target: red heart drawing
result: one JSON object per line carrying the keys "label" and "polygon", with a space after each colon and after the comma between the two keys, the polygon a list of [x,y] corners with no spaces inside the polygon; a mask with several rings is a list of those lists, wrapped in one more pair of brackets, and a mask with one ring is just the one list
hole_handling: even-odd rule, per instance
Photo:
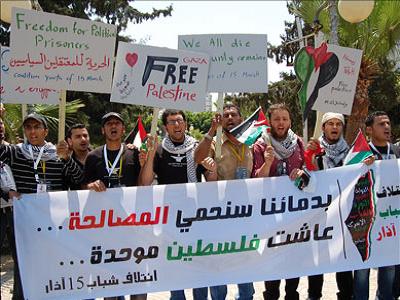
{"label": "red heart drawing", "polygon": [[126,61],[130,67],[133,67],[136,63],[138,59],[138,55],[135,53],[127,53],[125,58],[126,60]]}

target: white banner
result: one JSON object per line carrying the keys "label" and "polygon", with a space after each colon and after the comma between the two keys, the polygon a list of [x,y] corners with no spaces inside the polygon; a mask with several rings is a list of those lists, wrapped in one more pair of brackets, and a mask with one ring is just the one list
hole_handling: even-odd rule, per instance
{"label": "white banner", "polygon": [[10,65],[10,59],[13,59],[9,47],[0,47],[1,54],[0,58],[1,66],[1,72],[0,99],[3,103],[24,104],[34,104],[38,103],[47,104],[58,104],[59,102],[60,93],[56,90],[49,88],[39,87],[34,85],[22,86],[16,83],[14,78],[18,72],[15,72],[13,68]]}
{"label": "white banner", "polygon": [[59,90],[61,89],[102,93],[110,93],[113,67],[115,44],[117,33],[117,27],[113,25],[60,15],[16,8],[12,8],[12,16],[10,46],[13,57],[9,64],[16,70],[14,77],[17,83],[25,86],[29,85],[42,86]]}
{"label": "white banner", "polygon": [[267,77],[267,35],[257,34],[202,34],[200,35],[182,35],[178,36],[178,48],[184,50],[188,50],[201,52],[209,54],[211,61],[208,78],[208,92],[257,92],[266,93],[268,84]]}
{"label": "white banner", "polygon": [[207,78],[209,63],[208,56],[204,54],[186,51],[181,51],[165,48],[125,43],[119,42],[113,85],[111,96],[111,102],[117,102],[131,104],[136,104],[155,107],[177,109],[193,111],[204,111],[205,107]]}
{"label": "white banner", "polygon": [[398,219],[400,215],[400,159],[375,163],[369,176],[360,178],[368,169],[362,164],[316,172],[317,188],[312,194],[298,190],[286,176],[282,177],[140,187],[110,189],[102,193],[83,191],[60,192],[26,195],[14,204],[16,236],[20,269],[25,296],[29,299],[82,299],[103,296],[123,295],[216,285],[277,279],[389,265],[400,264],[400,225]]}

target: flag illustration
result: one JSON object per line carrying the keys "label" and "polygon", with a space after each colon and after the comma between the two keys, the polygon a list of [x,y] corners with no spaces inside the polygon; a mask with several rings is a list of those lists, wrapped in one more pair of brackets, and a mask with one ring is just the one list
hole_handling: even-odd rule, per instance
{"label": "flag illustration", "polygon": [[252,115],[243,122],[231,130],[230,129],[230,133],[240,142],[250,146],[255,143],[258,138],[264,130],[268,130],[270,127],[268,121],[265,116],[260,106]]}
{"label": "flag illustration", "polygon": [[344,165],[349,165],[359,163],[368,158],[369,157],[373,156],[373,154],[360,128],[359,131],[355,140],[352,146],[344,160]]}

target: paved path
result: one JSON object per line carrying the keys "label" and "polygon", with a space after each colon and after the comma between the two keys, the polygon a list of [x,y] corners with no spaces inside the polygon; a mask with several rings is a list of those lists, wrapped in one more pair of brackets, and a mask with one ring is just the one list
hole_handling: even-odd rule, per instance
{"label": "paved path", "polygon": [[[10,300],[11,298],[10,289],[12,288],[13,278],[13,265],[11,257],[8,255],[1,255],[1,300]],[[323,295],[323,300],[336,300],[336,293],[337,291],[335,278],[334,274],[326,274],[324,278]],[[300,284],[298,290],[300,294],[300,299],[307,299],[307,278],[303,277],[300,281]],[[169,299],[169,292],[161,292],[159,293],[153,293],[148,295],[148,300],[165,300]],[[373,299],[373,295],[375,294],[376,284],[376,272],[374,269],[371,273],[370,286],[370,299]],[[264,289],[264,286],[262,282],[255,282],[255,288],[256,292],[254,298],[256,300],[262,300],[262,293]],[[227,300],[233,300],[237,290],[236,285],[229,285]],[[192,299],[190,289],[186,293],[188,300]],[[284,284],[281,284],[281,295],[284,295]]]}

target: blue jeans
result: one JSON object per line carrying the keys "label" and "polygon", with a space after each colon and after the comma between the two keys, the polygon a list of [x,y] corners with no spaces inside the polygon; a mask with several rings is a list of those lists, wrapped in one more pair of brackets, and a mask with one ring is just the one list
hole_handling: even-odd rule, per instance
{"label": "blue jeans", "polygon": [[[239,300],[252,300],[255,292],[253,285],[253,283],[245,283],[241,284],[238,284],[238,288],[239,294],[235,298]],[[225,285],[219,285],[221,286],[216,286],[210,287],[210,291],[212,300],[224,300],[226,299],[227,291],[227,286]]]}
{"label": "blue jeans", "polygon": [[[208,288],[206,287],[202,287],[204,288],[194,288],[193,291],[193,299],[196,300],[207,300],[208,294]],[[184,292],[184,290],[178,290],[176,291],[171,291],[171,293],[170,300],[186,300]]]}
{"label": "blue jeans", "polygon": [[224,300],[226,299],[227,291],[227,286],[225,285],[222,285],[218,286],[214,286],[210,287],[210,292],[212,300]]}
{"label": "blue jeans", "polygon": [[[393,287],[395,272],[395,266],[388,266],[386,267],[380,267],[378,270],[378,285],[376,295],[376,299],[383,300],[393,300],[393,295],[392,291]],[[354,300],[368,300],[369,296],[369,279],[370,269],[364,269],[360,270],[356,270],[354,273]]]}

